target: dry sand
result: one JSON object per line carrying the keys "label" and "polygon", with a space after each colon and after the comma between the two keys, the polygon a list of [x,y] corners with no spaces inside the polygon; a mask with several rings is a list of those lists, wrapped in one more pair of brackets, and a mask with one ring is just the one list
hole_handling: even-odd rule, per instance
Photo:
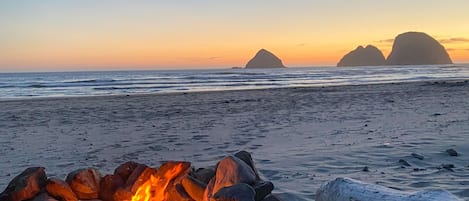
{"label": "dry sand", "polygon": [[[324,182],[341,176],[345,176],[404,190],[416,190],[442,188],[469,200],[469,84],[465,82],[427,83],[428,82],[411,83],[313,88],[301,88],[150,95],[36,99],[5,101],[0,101],[0,188],[4,189],[9,181],[28,166],[44,166],[49,176],[65,177],[67,173],[82,167],[96,167],[104,173],[110,173],[121,163],[132,160],[154,166],[165,160],[187,160],[198,166],[214,165],[221,157],[243,149],[252,152],[257,166],[264,177],[276,185],[276,192],[292,200],[312,200],[316,189]],[[453,148],[461,154],[457,157],[450,157],[444,150]],[[401,167],[399,159],[405,159],[412,167]],[[441,168],[441,164],[452,164],[456,167],[451,170]],[[425,156],[423,160],[412,157],[411,152]],[[366,165],[370,172],[362,171]]]}

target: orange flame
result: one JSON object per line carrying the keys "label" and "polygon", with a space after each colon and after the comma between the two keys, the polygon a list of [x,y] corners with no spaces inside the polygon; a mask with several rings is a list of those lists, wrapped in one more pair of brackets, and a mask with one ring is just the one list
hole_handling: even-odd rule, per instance
{"label": "orange flame", "polygon": [[173,168],[169,170],[164,172],[162,176],[151,175],[149,179],[143,184],[139,187],[135,194],[132,198],[132,201],[169,201],[167,193],[167,188],[171,181],[172,181],[183,171],[184,171],[182,162]]}

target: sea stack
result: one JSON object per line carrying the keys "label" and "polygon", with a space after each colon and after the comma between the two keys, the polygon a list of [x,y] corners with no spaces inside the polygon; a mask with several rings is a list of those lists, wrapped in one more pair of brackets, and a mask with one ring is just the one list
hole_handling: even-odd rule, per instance
{"label": "sea stack", "polygon": [[270,52],[264,49],[262,49],[257,52],[257,54],[246,64],[246,68],[285,68],[285,67],[280,59],[276,56]]}
{"label": "sea stack", "polygon": [[392,51],[388,57],[386,63],[388,65],[421,65],[444,64],[452,64],[452,61],[444,47],[436,40],[427,34],[420,32],[408,32],[399,35],[395,38]]}
{"label": "sea stack", "polygon": [[339,62],[337,65],[338,67],[353,66],[379,66],[384,65],[386,60],[383,54],[379,49],[374,46],[370,45],[369,45],[364,48],[362,47],[364,46],[359,46],[354,50],[345,55]]}

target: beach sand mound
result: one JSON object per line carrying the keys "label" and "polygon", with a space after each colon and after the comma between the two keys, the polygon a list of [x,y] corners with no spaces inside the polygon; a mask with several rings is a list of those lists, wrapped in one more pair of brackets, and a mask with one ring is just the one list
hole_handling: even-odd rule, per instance
{"label": "beach sand mound", "polygon": [[359,46],[354,50],[345,55],[339,62],[337,65],[338,67],[351,66],[380,66],[385,64],[385,58],[383,54],[379,49],[374,46],[370,45],[369,45],[364,48],[363,46]]}
{"label": "beach sand mound", "polygon": [[395,38],[392,50],[386,61],[387,65],[421,65],[444,64],[452,64],[452,61],[444,47],[436,40],[427,34],[420,32],[408,32],[399,35]]}

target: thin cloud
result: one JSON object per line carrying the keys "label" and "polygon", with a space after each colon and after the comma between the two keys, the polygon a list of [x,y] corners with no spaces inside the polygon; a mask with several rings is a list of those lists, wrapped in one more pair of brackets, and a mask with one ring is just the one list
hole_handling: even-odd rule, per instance
{"label": "thin cloud", "polygon": [[221,57],[210,57],[207,59],[211,60],[215,60],[223,58]]}
{"label": "thin cloud", "polygon": [[380,43],[393,43],[394,41],[394,39],[386,39],[382,40],[375,41],[373,42]]}
{"label": "thin cloud", "polygon": [[439,42],[442,43],[467,43],[469,42],[469,38],[457,37],[453,38],[440,39]]}
{"label": "thin cloud", "polygon": [[300,47],[306,46],[306,43],[301,43],[299,44],[296,45]]}
{"label": "thin cloud", "polygon": [[464,49],[450,48],[445,49],[449,52],[460,51],[469,51],[469,49]]}

